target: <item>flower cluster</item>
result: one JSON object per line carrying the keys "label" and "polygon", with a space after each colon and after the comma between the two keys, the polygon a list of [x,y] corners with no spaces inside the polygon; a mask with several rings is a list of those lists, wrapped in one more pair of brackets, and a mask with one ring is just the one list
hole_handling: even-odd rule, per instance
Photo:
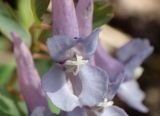
{"label": "flower cluster", "polygon": [[148,40],[134,39],[117,50],[114,58],[108,53],[104,49],[98,41],[99,37],[100,29],[96,29],[91,33],[92,26],[93,0],[79,0],[75,11],[73,0],[53,0],[53,28],[54,35],[46,41],[49,53],[55,63],[50,69],[42,78],[42,83],[40,82],[40,78],[34,65],[30,51],[15,33],[12,34],[16,58],[17,60],[17,68],[19,76],[19,81],[21,86],[21,90],[29,109],[31,116],[55,116],[48,108],[46,100],[46,95],[50,99],[52,103],[62,110],[59,116],[127,116],[126,112],[122,109],[114,104],[113,99],[116,94],[130,106],[142,112],[146,112],[149,110],[143,105],[144,93],[140,90],[135,77],[135,72],[145,59],[152,53],[153,49]]}

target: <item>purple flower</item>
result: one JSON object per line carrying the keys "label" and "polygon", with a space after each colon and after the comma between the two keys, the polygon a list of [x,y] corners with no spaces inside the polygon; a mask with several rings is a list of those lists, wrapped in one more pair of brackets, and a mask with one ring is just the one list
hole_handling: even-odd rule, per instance
{"label": "purple flower", "polygon": [[[153,51],[153,47],[151,47],[149,42],[147,39],[143,40],[137,39],[135,39],[133,40],[119,49],[117,51],[116,56],[119,61],[124,64],[125,68],[125,72],[127,76],[126,81],[126,82],[121,85],[119,90],[118,92],[118,96],[130,106],[136,109],[141,112],[148,112],[148,108],[147,107],[143,105],[142,101],[144,100],[145,96],[144,92],[142,90],[141,91],[139,86],[134,76],[134,73],[137,67],[139,67],[142,63]],[[128,89],[129,88],[131,89]],[[137,96],[139,97],[136,97]]]}
{"label": "purple flower", "polygon": [[33,112],[37,107],[46,107],[47,109],[47,102],[45,96],[45,94],[41,87],[41,81],[38,73],[34,65],[34,64],[31,53],[30,52],[26,45],[23,43],[16,33],[12,33],[13,42],[14,48],[14,54],[16,58],[17,70],[18,74],[18,78],[20,86],[20,89],[23,96],[26,102],[28,107],[29,113]]}
{"label": "purple flower", "polygon": [[80,108],[75,108],[73,111],[69,112],[61,112],[61,115],[59,116],[128,116],[124,110],[118,107],[113,105],[113,106],[111,105],[109,106],[108,106],[103,109],[98,109],[100,108],[95,109],[94,107],[94,109]]}
{"label": "purple flower", "polygon": [[[142,103],[143,98],[144,100],[144,93],[140,90],[138,85],[136,81],[134,81],[134,73],[137,67],[139,67],[142,63],[153,51],[153,47],[151,47],[148,40],[146,40],[134,39],[125,45],[117,51],[116,56],[117,59],[116,59],[112,57],[103,49],[101,45],[99,45],[95,55],[95,59],[96,65],[107,71],[109,71],[109,77],[110,82],[113,82],[113,80],[117,80],[117,83],[119,83],[119,86],[116,88],[114,90],[117,89],[118,91],[118,96],[123,100],[130,106],[142,112],[147,112],[148,110]],[[120,74],[124,74],[125,76],[124,84],[122,83],[124,78],[123,79],[119,77]],[[110,87],[112,92],[113,90],[113,86],[109,86],[109,89]],[[112,98],[115,94],[114,94],[110,97]],[[130,88],[129,90],[127,89]],[[119,88],[120,85],[120,89]],[[134,92],[134,96],[133,94]]]}
{"label": "purple flower", "polygon": [[102,101],[106,93],[107,86],[108,81],[108,77],[105,71],[93,65],[91,59],[96,49],[97,41],[99,37],[99,33],[100,29],[96,30],[92,33],[86,38],[73,38],[65,36],[56,36],[56,35],[49,39],[47,43],[50,55],[56,62],[56,63],[44,76],[42,81],[42,85],[48,96],[55,105],[61,109],[65,111],[72,111],[75,107],[89,106],[89,107],[98,105],[98,103]]}

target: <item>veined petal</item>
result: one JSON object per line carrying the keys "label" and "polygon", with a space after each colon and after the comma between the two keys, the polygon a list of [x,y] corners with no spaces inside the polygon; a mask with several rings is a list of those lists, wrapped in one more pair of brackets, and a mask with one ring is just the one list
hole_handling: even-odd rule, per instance
{"label": "veined petal", "polygon": [[64,85],[66,82],[66,76],[64,71],[59,67],[55,65],[54,67],[53,67],[43,76],[42,81],[42,85],[43,89],[47,92],[54,92],[58,90],[63,86],[64,86]]}
{"label": "veined petal", "polygon": [[81,69],[79,73],[79,78],[81,79],[82,85],[82,91],[80,95],[79,96],[79,100],[81,105],[88,106],[94,106],[98,104],[99,102],[103,101],[104,95],[105,95],[108,83],[108,74],[107,76],[106,72],[99,68],[88,64],[87,64],[85,65],[81,68]]}
{"label": "veined petal", "polygon": [[52,114],[50,110],[48,108],[44,107],[38,107],[36,108],[35,108],[30,116],[57,116],[53,114]]}
{"label": "veined petal", "polygon": [[48,73],[44,75],[42,82],[42,85],[44,89],[46,92],[46,93],[53,103],[54,104],[59,108],[65,111],[71,111],[76,107],[79,105],[77,96],[75,96],[71,90],[67,80],[66,77],[65,73],[57,66],[53,67],[55,68],[51,68],[51,69]]}
{"label": "veined petal", "polygon": [[111,107],[107,107],[101,115],[102,116],[128,116],[124,110],[116,106],[109,106]]}
{"label": "veined petal", "polygon": [[99,37],[100,29],[95,29],[89,36],[84,39],[83,39],[82,43],[84,48],[84,52],[86,57],[90,57],[95,53],[97,46]]}
{"label": "veined petal", "polygon": [[[120,86],[123,82],[124,78],[125,80],[125,75],[122,73],[121,73],[115,78],[113,79],[115,80],[110,80],[109,78],[110,82],[109,80],[108,90],[106,96],[108,100],[112,100],[113,98],[116,94]],[[110,78],[112,78],[111,76]]]}
{"label": "veined petal", "polygon": [[73,110],[74,111],[68,112],[62,112],[60,116],[87,116],[87,114],[85,110],[82,108],[78,107]]}
{"label": "veined petal", "polygon": [[144,105],[142,102],[145,96],[144,92],[141,90],[136,80],[132,80],[127,82],[126,82],[122,84],[121,85],[119,90],[118,91],[118,95],[120,98],[121,99],[128,104],[128,105],[141,112],[148,112],[148,108],[145,106]]}
{"label": "veined petal", "polygon": [[80,38],[74,38],[66,36],[56,35],[57,36],[53,36],[53,37],[48,39],[47,44],[49,51],[49,52],[51,56],[54,60],[59,62],[62,61],[66,60],[68,58],[73,56],[74,55],[72,50],[70,49],[77,44],[80,40]]}
{"label": "veined petal", "polygon": [[77,96],[76,97],[70,89],[67,83],[64,85],[64,86],[57,91],[55,92],[47,92],[48,97],[49,97],[54,104],[59,108],[65,111],[72,111],[75,107],[79,106],[79,104]]}

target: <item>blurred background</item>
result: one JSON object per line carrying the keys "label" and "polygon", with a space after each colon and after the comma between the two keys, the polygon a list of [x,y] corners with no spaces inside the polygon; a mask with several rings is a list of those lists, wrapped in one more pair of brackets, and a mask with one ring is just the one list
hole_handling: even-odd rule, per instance
{"label": "blurred background", "polygon": [[[146,94],[145,105],[149,107],[150,111],[149,113],[145,114],[140,113],[128,107],[125,103],[121,102],[117,97],[116,99],[117,103],[121,106],[127,111],[130,116],[160,116],[160,0],[106,0],[95,0],[94,21],[94,28],[97,27],[102,26],[103,30],[104,30],[102,34],[101,39],[107,48],[112,52],[116,49],[123,45],[131,39],[139,37],[140,38],[148,38],[153,46],[155,47],[154,53],[143,63],[144,72],[138,81],[139,81],[141,87]],[[33,54],[34,59],[40,75],[42,75],[47,71],[51,64],[51,59],[48,58],[48,54],[46,53],[45,42],[46,38],[51,35],[51,18],[50,11],[49,0],[46,0],[45,3],[41,2],[37,0],[0,0],[0,116],[23,116],[27,115],[27,111],[26,106],[20,93],[17,81],[15,60],[13,54],[12,44],[10,41],[10,32],[15,31],[19,33],[19,34],[30,48]],[[53,108],[54,111],[58,109]]]}

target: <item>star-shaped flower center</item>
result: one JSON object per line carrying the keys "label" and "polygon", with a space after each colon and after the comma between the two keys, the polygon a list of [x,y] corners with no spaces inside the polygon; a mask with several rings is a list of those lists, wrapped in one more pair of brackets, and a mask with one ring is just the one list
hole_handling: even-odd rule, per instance
{"label": "star-shaped flower center", "polygon": [[68,71],[74,73],[72,74],[77,75],[79,73],[81,66],[89,62],[87,61],[89,60],[83,60],[83,57],[78,55],[76,55],[76,60],[67,60],[65,63],[65,65],[71,66],[69,70],[68,68]]}
{"label": "star-shaped flower center", "polygon": [[104,98],[104,101],[99,103],[98,106],[101,107],[106,108],[113,105],[113,101],[108,101],[108,99],[106,98]]}

